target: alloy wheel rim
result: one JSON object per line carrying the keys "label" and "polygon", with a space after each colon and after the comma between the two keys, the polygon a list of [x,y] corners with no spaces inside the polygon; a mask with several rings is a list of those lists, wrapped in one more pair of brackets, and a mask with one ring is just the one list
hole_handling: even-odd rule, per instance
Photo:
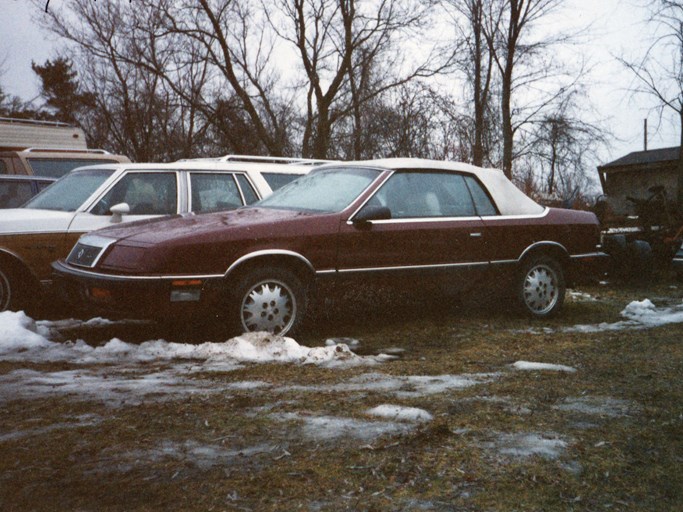
{"label": "alloy wheel rim", "polygon": [[553,309],[559,299],[558,286],[556,273],[549,267],[545,265],[540,265],[534,267],[528,271],[525,278],[523,290],[525,304],[534,314],[546,314]]}
{"label": "alloy wheel rim", "polygon": [[296,301],[292,292],[283,282],[268,280],[259,283],[249,289],[242,302],[240,311],[242,326],[246,332],[264,331],[283,335],[291,329],[296,317]]}

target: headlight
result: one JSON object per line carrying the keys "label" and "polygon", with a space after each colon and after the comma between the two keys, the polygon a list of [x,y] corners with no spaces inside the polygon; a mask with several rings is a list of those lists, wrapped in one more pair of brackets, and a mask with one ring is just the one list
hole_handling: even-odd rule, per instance
{"label": "headlight", "polygon": [[138,246],[131,246],[124,243],[118,243],[113,245],[102,260],[99,266],[106,269],[135,270],[142,270],[146,248]]}

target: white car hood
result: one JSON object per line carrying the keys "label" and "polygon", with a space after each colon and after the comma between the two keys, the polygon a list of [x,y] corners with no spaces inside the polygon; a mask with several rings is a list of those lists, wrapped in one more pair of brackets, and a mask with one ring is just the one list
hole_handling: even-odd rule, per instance
{"label": "white car hood", "polygon": [[68,212],[22,208],[15,209],[4,209],[0,210],[0,236],[9,234],[30,233],[42,233],[47,232],[62,231],[66,232],[75,214],[74,212]]}

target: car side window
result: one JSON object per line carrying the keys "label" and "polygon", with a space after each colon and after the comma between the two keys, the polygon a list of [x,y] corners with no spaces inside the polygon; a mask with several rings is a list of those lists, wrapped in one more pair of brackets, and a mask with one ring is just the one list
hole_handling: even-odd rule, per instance
{"label": "car side window", "polygon": [[498,211],[487,193],[479,182],[472,176],[466,176],[465,179],[473,198],[478,216],[493,216],[498,214]]}
{"label": "car side window", "polygon": [[38,191],[40,192],[52,184],[52,181],[45,181],[47,182],[39,181],[41,182],[37,182]]}
{"label": "car side window", "polygon": [[9,181],[5,182],[0,182],[0,208],[15,208],[21,206],[33,196],[31,182],[18,182]]}
{"label": "car side window", "polygon": [[399,172],[390,177],[378,192],[372,201],[390,209],[392,218],[460,217],[476,215],[473,201],[462,175],[450,173],[426,172]]}
{"label": "car side window", "polygon": [[120,203],[128,203],[131,215],[164,215],[177,213],[177,186],[175,173],[146,172],[129,172],[123,176],[91,210],[91,214],[104,215],[108,214],[111,207]]}
{"label": "car side window", "polygon": [[230,173],[219,173],[215,174],[201,173],[190,173],[191,191],[191,210],[195,212],[204,212],[225,210],[237,208],[244,205],[234,175]]}
{"label": "car side window", "polygon": [[263,177],[271,188],[274,191],[302,176],[299,174],[279,173],[267,172],[261,173]]}
{"label": "car side window", "polygon": [[8,174],[8,171],[6,163],[2,160],[0,158],[0,174]]}
{"label": "car side window", "polygon": [[236,176],[246,204],[248,205],[256,202],[259,198],[255,191],[253,186],[245,175],[238,173]]}

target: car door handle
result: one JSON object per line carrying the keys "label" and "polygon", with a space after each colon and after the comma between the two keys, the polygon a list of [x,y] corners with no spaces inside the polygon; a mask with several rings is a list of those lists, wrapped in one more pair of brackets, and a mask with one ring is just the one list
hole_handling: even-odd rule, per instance
{"label": "car door handle", "polygon": [[481,232],[471,232],[470,235],[470,237],[475,238],[479,238],[483,235],[482,234]]}

